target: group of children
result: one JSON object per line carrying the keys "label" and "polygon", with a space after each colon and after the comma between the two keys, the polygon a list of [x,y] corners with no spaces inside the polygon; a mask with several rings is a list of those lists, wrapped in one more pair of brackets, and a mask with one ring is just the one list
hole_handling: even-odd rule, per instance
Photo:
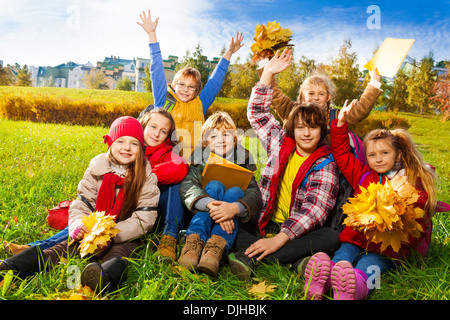
{"label": "group of children", "polygon": [[[84,234],[88,231],[81,219],[95,210],[115,216],[119,232],[106,247],[96,254],[103,261],[88,264],[81,274],[81,283],[99,292],[116,288],[127,266],[126,258],[141,245],[142,236],[153,231],[159,215],[164,226],[157,251],[160,259],[174,261],[185,268],[216,276],[223,257],[227,256],[231,271],[241,279],[248,279],[261,261],[293,264],[304,271],[306,292],[309,299],[319,299],[332,293],[335,299],[365,299],[369,292],[367,284],[368,266],[377,264],[384,272],[395,267],[395,259],[406,259],[413,244],[396,254],[391,250],[380,251],[380,247],[366,241],[364,235],[347,226],[342,231],[332,227],[327,223],[334,210],[342,176],[349,182],[356,194],[371,182],[385,182],[397,175],[404,175],[421,193],[416,205],[426,209],[427,215],[422,221],[425,231],[422,237],[425,242],[425,253],[430,240],[431,218],[437,205],[433,171],[426,165],[405,130],[377,130],[365,136],[364,149],[351,145],[348,124],[355,123],[367,117],[380,93],[380,77],[375,71],[371,73],[372,79],[360,99],[345,105],[339,113],[330,108],[334,90],[331,79],[321,75],[310,76],[302,84],[297,101],[291,101],[277,87],[275,76],[290,65],[292,58],[290,50],[279,52],[259,71],[260,80],[253,89],[248,104],[247,117],[268,157],[258,182],[253,177],[245,190],[235,187],[227,189],[218,179],[202,187],[202,173],[211,152],[252,171],[257,170],[252,154],[238,142],[234,120],[226,112],[216,112],[205,121],[204,115],[220,90],[232,55],[242,47],[242,34],[237,33],[203,89],[199,71],[188,66],[177,72],[170,86],[165,81],[160,48],[156,38],[158,19],[152,20],[150,11],[142,13],[140,25],[148,33],[151,61],[151,77],[155,105],[140,118],[122,117],[115,120],[104,138],[108,151],[92,159],[78,187],[78,198],[71,203],[68,226],[56,244],[45,246],[34,245],[2,262],[0,270],[13,270],[22,277],[30,275],[68,255],[75,253]],[[187,228],[181,254],[177,257],[178,235],[185,224]],[[174,151],[174,140],[184,144],[183,154]],[[281,125],[270,112],[272,106],[284,121]],[[201,123],[200,137],[195,136],[197,123]]]}

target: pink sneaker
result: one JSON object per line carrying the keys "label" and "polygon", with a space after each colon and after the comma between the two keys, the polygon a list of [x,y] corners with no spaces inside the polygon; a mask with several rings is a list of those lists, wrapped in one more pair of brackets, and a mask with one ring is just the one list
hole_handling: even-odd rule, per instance
{"label": "pink sneaker", "polygon": [[323,297],[323,295],[328,293],[331,285],[330,282],[330,275],[333,262],[331,261],[329,256],[326,253],[320,252],[313,255],[309,260],[306,267],[305,272],[305,282],[304,289],[307,293],[307,300],[321,300]]}
{"label": "pink sneaker", "polygon": [[364,272],[358,269],[354,269],[351,263],[347,261],[341,261],[336,263],[331,272],[331,286],[333,293],[333,298],[336,300],[363,300],[367,298],[369,290],[368,290],[366,282],[367,281],[367,277]]}

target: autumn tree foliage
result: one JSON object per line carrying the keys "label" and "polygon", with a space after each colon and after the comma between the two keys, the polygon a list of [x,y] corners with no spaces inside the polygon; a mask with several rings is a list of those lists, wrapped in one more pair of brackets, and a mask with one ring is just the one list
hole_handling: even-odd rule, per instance
{"label": "autumn tree foliage", "polygon": [[[432,95],[429,99],[432,104],[441,112],[443,116],[443,120],[446,121],[450,116],[450,73],[449,71],[437,77],[437,81],[435,82],[431,91]],[[450,62],[446,62],[445,67],[450,71]]]}
{"label": "autumn tree foliage", "polygon": [[434,110],[433,105],[429,103],[429,100],[436,76],[435,72],[432,70],[434,63],[434,59],[431,52],[429,55],[425,57],[418,63],[415,62],[409,78],[407,81],[408,100],[408,104],[412,110],[408,110],[410,111],[422,114],[430,112]]}

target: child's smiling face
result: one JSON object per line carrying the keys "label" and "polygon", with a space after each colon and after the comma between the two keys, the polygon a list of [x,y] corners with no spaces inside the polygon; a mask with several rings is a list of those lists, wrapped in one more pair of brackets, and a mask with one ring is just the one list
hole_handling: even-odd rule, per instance
{"label": "child's smiling face", "polygon": [[388,139],[380,139],[378,140],[369,141],[366,145],[366,157],[369,167],[375,171],[380,174],[384,174],[392,170],[395,166],[396,162],[400,161],[401,157],[401,151],[397,152],[391,144]]}
{"label": "child's smiling face", "polygon": [[325,85],[321,84],[308,84],[310,85],[306,86],[304,90],[302,90],[303,98],[304,98],[304,102],[308,103],[310,102],[314,103],[318,105],[322,108],[326,107],[327,103],[331,98],[331,94],[328,93]]}
{"label": "child's smiling face", "polygon": [[162,114],[154,113],[149,120],[144,130],[144,140],[147,146],[154,147],[159,145],[167,140],[172,124],[170,120]]}
{"label": "child's smiling face", "polygon": [[129,136],[122,136],[117,139],[111,144],[110,149],[111,154],[118,163],[122,165],[129,165],[135,162],[140,149],[142,149],[140,142],[136,138]]}
{"label": "child's smiling face", "polygon": [[299,119],[298,123],[294,130],[294,135],[296,143],[296,149],[301,155],[305,157],[310,155],[316,150],[321,139],[321,126],[309,126],[305,124]]}
{"label": "child's smiling face", "polygon": [[233,129],[228,129],[223,128],[219,129],[212,129],[207,131],[206,138],[207,145],[211,152],[223,157],[227,154],[234,148],[235,144],[235,133]]}
{"label": "child's smiling face", "polygon": [[197,87],[198,89],[198,84],[194,78],[190,77],[181,77],[176,84],[174,89],[176,95],[180,101],[184,102],[188,102],[194,99],[196,95]]}

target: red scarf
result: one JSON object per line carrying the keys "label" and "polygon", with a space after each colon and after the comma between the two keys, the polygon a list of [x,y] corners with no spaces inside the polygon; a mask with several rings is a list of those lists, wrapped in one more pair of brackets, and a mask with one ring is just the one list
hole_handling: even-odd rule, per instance
{"label": "red scarf", "polygon": [[[123,203],[123,185],[124,179],[112,173],[108,173],[103,176],[101,187],[100,186],[97,198],[95,211],[104,211],[106,215],[110,215],[114,216],[116,221],[120,213]],[[115,192],[116,186],[120,188],[117,198]]]}

